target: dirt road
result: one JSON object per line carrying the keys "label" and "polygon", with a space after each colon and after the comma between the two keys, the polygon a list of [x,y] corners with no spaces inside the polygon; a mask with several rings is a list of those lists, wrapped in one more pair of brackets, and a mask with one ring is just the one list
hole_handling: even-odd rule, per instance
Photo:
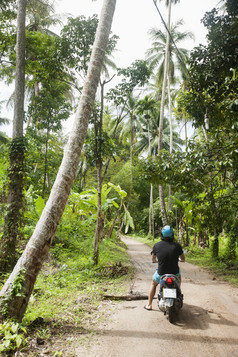
{"label": "dirt road", "polygon": [[[170,324],[167,318],[158,309],[156,299],[153,304],[153,311],[146,311],[143,307],[147,301],[121,302],[108,322],[100,327],[97,335],[93,338],[87,351],[83,351],[80,346],[76,351],[76,356],[101,357],[149,357],[153,356],[168,357],[201,357],[205,356],[212,357],[238,357],[238,289],[230,286],[223,282],[214,279],[214,277],[199,268],[188,263],[180,263],[182,274],[182,289],[184,296],[184,305],[175,324]],[[123,238],[128,247],[128,251],[137,270],[136,278],[132,283],[133,292],[139,292],[143,294],[148,294],[152,275],[155,269],[155,264],[151,264],[150,248],[132,239]]]}

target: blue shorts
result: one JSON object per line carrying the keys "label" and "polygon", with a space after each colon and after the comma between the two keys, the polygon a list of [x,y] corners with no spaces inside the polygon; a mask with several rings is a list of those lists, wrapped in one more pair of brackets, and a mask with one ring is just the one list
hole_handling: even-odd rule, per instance
{"label": "blue shorts", "polygon": [[[153,280],[157,283],[159,284],[160,282],[161,275],[158,274],[158,269],[156,269],[156,271],[153,276]],[[179,268],[179,273],[175,274],[178,278],[181,274],[181,271]]]}

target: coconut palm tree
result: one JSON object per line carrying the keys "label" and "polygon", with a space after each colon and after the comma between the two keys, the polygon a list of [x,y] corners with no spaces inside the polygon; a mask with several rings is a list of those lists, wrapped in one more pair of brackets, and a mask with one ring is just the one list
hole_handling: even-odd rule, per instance
{"label": "coconut palm tree", "polygon": [[[149,151],[153,157],[158,154],[158,131],[159,115],[158,110],[150,114],[149,125],[149,137],[148,134],[148,125],[147,118],[140,116],[137,122],[137,141],[135,145],[135,150],[138,154],[145,155],[149,155]],[[163,148],[169,151],[170,149],[170,125],[169,121],[166,117],[164,121],[163,136]],[[182,146],[184,142],[179,136],[178,132],[176,130],[176,126],[174,123],[173,128],[173,133],[174,141],[173,150],[181,150],[181,146]]]}
{"label": "coconut palm tree", "polygon": [[[181,74],[183,78],[187,76],[187,70],[185,66],[187,62],[189,54],[188,50],[182,47],[177,47],[177,45],[185,40],[194,38],[193,32],[185,31],[181,32],[180,29],[184,22],[181,18],[176,23],[171,25],[170,33],[173,40],[169,42],[169,58],[168,73],[170,80],[171,84],[175,83],[175,73],[177,69],[177,74]],[[156,71],[156,75],[157,83],[162,83],[165,64],[166,37],[166,32],[164,32],[160,29],[153,27],[148,32],[152,41],[152,45],[146,52],[146,57],[150,67],[152,71]]]}
{"label": "coconut palm tree", "polygon": [[[164,114],[165,100],[167,80],[168,82],[168,88],[170,88],[169,73],[173,73],[173,67],[171,67],[172,70],[170,71],[170,57],[171,38],[173,38],[171,35],[171,9],[172,1],[175,5],[180,0],[166,0],[166,4],[168,7],[168,20],[166,28],[166,43],[163,51],[161,52],[164,54],[163,67],[162,72],[163,70],[163,77],[161,97],[160,115],[160,119],[158,131],[159,131],[158,146],[158,153],[163,147],[163,134]],[[167,215],[164,200],[164,193],[162,185],[159,186],[159,191],[161,211],[163,225],[167,224]],[[152,64],[154,59],[151,57]],[[180,59],[181,63],[184,62]],[[172,128],[172,123],[170,127]],[[171,133],[172,136],[172,129]]]}
{"label": "coconut palm tree", "polygon": [[[188,62],[189,51],[184,48],[178,48],[177,45],[181,42],[189,38],[193,39],[194,37],[192,33],[187,31],[182,33],[179,29],[183,24],[183,20],[178,20],[175,24],[171,26],[170,33],[173,40],[169,42],[169,59],[167,81],[169,111],[171,131],[170,146],[170,151],[173,152],[172,119],[172,103],[170,85],[175,83],[176,79],[175,72],[182,77],[183,80],[185,80],[187,76],[187,69],[185,64]],[[165,64],[166,33],[157,28],[153,28],[149,30],[152,41],[152,47],[147,50],[147,60],[150,65],[151,70],[156,70],[156,80],[157,84],[162,83]]]}
{"label": "coconut palm tree", "polygon": [[[156,110],[150,111],[150,115],[140,116],[137,122],[137,141],[135,145],[135,151],[139,154],[143,155],[156,156],[158,153],[158,136],[159,114],[159,108]],[[170,124],[167,118],[165,118],[163,131],[163,147],[168,150],[170,146],[171,129]],[[153,202],[153,186],[151,183],[150,194],[149,219],[149,235],[151,232],[152,227],[152,234],[154,237],[154,225]],[[174,147],[175,150],[180,150],[183,142],[176,131],[175,125],[173,125],[173,129]]]}
{"label": "coconut palm tree", "polygon": [[[175,72],[182,77],[183,81],[185,81],[187,76],[187,69],[185,64],[188,62],[189,51],[184,48],[177,47],[178,44],[183,41],[190,38],[193,39],[194,37],[192,33],[187,31],[182,33],[179,29],[183,24],[183,20],[178,20],[175,24],[171,26],[170,33],[173,40],[169,42],[169,60],[167,80],[168,84],[167,86],[168,92],[168,99],[170,122],[171,131],[170,144],[170,152],[174,151],[173,150],[172,111],[172,101],[171,94],[170,85],[175,83],[176,79]],[[166,33],[157,28],[153,28],[149,30],[152,41],[152,47],[147,50],[147,60],[149,63],[152,70],[156,70],[156,83],[162,83],[165,61]]]}
{"label": "coconut palm tree", "polygon": [[138,98],[134,97],[132,93],[131,92],[128,96],[128,100],[125,106],[125,110],[127,111],[127,115],[119,127],[120,133],[120,138],[124,143],[128,142],[128,138],[129,139],[130,145],[130,156],[131,176],[131,182],[130,195],[132,194],[133,182],[133,161],[134,145],[135,141],[136,123],[136,111],[138,104]]}
{"label": "coconut palm tree", "polygon": [[38,0],[28,0],[28,2],[26,14],[28,22],[28,23],[26,27],[28,31],[32,31],[36,32],[47,33],[45,34],[56,36],[56,34],[49,29],[50,27],[55,25],[62,24],[61,17],[62,16],[56,15],[55,14],[54,3],[47,0],[40,1]]}
{"label": "coconut palm tree", "polygon": [[[170,38],[169,34],[170,30],[171,14],[171,8],[172,0],[166,0],[166,4],[168,8],[168,15],[167,30],[166,39],[165,56],[164,63],[163,80],[161,96],[160,116],[160,120],[158,129],[159,133],[158,144],[158,152],[163,149],[162,148],[163,125],[164,119],[164,114],[165,96],[167,79],[168,75],[169,55],[169,46]],[[167,225],[167,216],[164,199],[164,190],[162,185],[159,185],[159,192],[160,204],[162,220],[163,225]],[[175,4],[178,0],[174,0]],[[157,6],[155,0],[154,1],[155,5]]]}

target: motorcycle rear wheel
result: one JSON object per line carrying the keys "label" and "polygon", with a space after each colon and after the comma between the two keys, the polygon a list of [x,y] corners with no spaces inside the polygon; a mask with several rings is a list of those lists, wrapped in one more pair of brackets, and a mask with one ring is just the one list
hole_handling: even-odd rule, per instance
{"label": "motorcycle rear wheel", "polygon": [[170,323],[174,323],[175,322],[176,312],[174,306],[172,306],[168,308],[168,318]]}

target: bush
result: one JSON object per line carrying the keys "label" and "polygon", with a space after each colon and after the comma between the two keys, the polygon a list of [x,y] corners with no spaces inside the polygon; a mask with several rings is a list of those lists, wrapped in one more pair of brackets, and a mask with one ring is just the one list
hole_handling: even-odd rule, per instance
{"label": "bush", "polygon": [[1,356],[3,351],[4,352],[14,351],[25,345],[26,339],[24,336],[25,333],[26,335],[26,331],[19,323],[9,320],[7,321],[6,321],[2,324],[0,324],[0,352]]}

